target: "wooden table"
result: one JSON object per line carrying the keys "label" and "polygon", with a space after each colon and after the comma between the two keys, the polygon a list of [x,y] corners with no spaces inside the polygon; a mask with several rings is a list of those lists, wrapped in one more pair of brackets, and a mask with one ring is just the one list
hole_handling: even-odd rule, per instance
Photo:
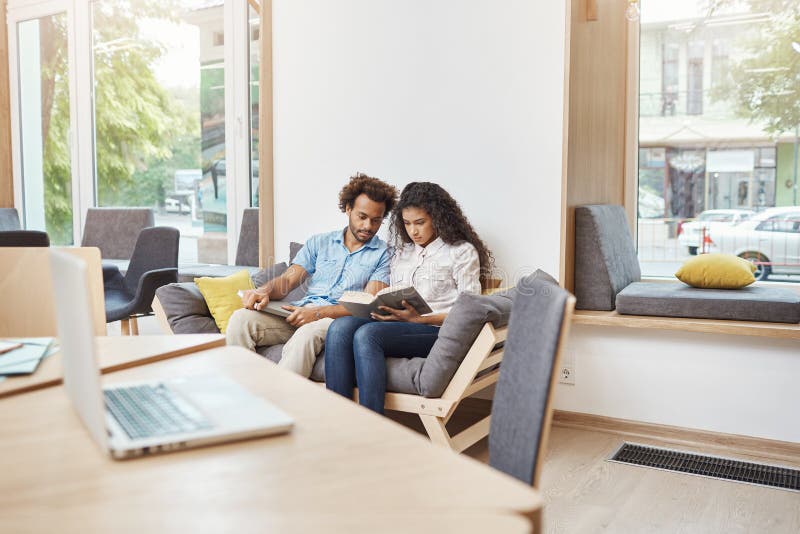
{"label": "wooden table", "polygon": [[[225,345],[225,337],[220,334],[189,334],[185,335],[128,336],[103,336],[95,338],[96,347],[101,373],[109,373],[166,359]],[[25,392],[61,384],[62,380],[61,354],[57,353],[44,359],[32,375],[11,376],[0,382],[0,398]]]}
{"label": "wooden table", "polygon": [[225,347],[110,374],[104,378],[105,383],[199,373],[225,373],[255,393],[270,400],[295,418],[295,427],[290,434],[116,462],[102,453],[78,420],[61,386],[12,397],[0,403],[0,496],[0,515],[4,531],[110,532],[362,532],[527,532],[537,522],[542,500],[534,489],[481,463],[435,445],[418,434],[280,368],[260,356],[237,347]]}

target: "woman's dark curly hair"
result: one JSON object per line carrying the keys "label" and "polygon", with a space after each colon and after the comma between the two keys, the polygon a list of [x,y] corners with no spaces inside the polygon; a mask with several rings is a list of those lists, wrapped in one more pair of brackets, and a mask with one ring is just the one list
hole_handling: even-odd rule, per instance
{"label": "woman's dark curly hair", "polygon": [[402,190],[399,201],[394,209],[390,226],[391,238],[396,248],[401,248],[404,244],[413,243],[405,228],[402,211],[406,208],[412,207],[425,210],[431,218],[435,230],[445,243],[453,245],[466,241],[472,244],[477,251],[480,265],[480,279],[482,283],[490,276],[494,259],[492,254],[477,234],[467,219],[457,201],[445,190],[437,184],[429,182],[411,182]]}
{"label": "woman's dark curly hair", "polygon": [[355,199],[362,194],[366,194],[369,199],[375,202],[384,203],[385,207],[384,216],[388,215],[395,205],[397,201],[397,197],[398,193],[395,187],[386,183],[381,180],[362,173],[358,173],[351,177],[349,183],[343,187],[339,195],[339,207],[342,212],[346,212],[346,208],[352,208],[354,204]]}

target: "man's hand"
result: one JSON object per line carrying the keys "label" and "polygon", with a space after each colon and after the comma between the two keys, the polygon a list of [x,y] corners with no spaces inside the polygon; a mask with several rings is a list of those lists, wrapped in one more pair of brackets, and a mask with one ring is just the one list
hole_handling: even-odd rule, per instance
{"label": "man's hand", "polygon": [[421,316],[414,307],[410,305],[407,301],[402,300],[403,309],[396,309],[384,306],[379,307],[380,310],[388,313],[388,315],[383,315],[375,313],[371,313],[371,318],[378,321],[392,321],[415,322],[419,322]]}
{"label": "man's hand", "polygon": [[286,319],[289,324],[298,328],[304,325],[315,321],[321,318],[318,308],[314,307],[301,307],[287,305],[282,307],[282,308],[292,312]]}
{"label": "man's hand", "polygon": [[252,290],[248,290],[241,292],[241,296],[243,308],[260,311],[269,303],[269,292],[262,288]]}

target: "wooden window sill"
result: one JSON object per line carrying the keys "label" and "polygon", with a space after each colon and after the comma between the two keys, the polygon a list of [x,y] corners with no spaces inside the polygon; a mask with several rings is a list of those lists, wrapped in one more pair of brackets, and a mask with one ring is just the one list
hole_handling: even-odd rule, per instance
{"label": "wooden window sill", "polygon": [[662,330],[673,330],[687,332],[701,332],[719,334],[739,335],[778,338],[800,340],[800,324],[741,321],[664,317],[621,315],[614,311],[600,311],[576,310],[573,319],[573,324],[578,324],[594,326],[607,326]]}

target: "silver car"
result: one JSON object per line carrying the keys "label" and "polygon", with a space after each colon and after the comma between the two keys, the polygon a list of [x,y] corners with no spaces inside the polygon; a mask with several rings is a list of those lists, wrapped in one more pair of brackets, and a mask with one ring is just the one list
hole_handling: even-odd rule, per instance
{"label": "silver car", "polygon": [[705,236],[711,233],[711,231],[724,226],[729,226],[737,224],[748,219],[756,213],[752,210],[740,209],[714,209],[701,212],[695,220],[683,223],[679,228],[678,233],[678,240],[681,245],[687,247],[690,255],[695,255],[699,252],[707,252],[703,246],[703,240]]}
{"label": "silver car", "polygon": [[800,206],[790,207],[769,208],[734,226],[719,227],[710,230],[707,235],[710,240],[706,248],[706,252],[717,252],[733,254],[751,261],[756,264],[757,270],[755,276],[757,280],[766,280],[771,274],[794,275],[800,274]]}

